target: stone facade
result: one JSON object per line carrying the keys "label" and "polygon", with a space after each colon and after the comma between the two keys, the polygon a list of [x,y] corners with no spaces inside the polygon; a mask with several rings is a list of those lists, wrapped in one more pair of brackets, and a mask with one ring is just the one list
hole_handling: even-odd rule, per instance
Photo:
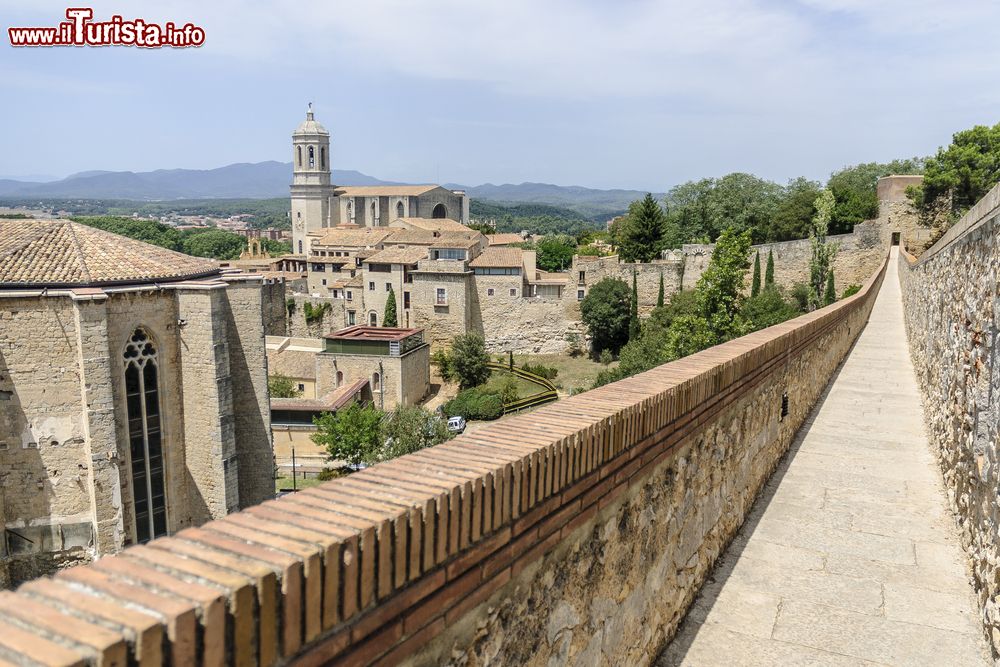
{"label": "stone facade", "polygon": [[166,532],[173,532],[262,501],[274,494],[264,345],[264,298],[260,279],[249,278],[228,283],[221,279],[109,289],[71,289],[29,293],[0,291],[0,453],[0,514],[10,552],[0,551],[0,572],[8,564],[11,584],[43,574],[55,567],[112,553],[137,540],[123,353],[136,330],[146,331],[155,350],[163,464]]}
{"label": "stone facade", "polygon": [[[398,406],[409,406],[419,404],[430,390],[430,347],[425,344],[400,356],[322,353],[316,355],[316,381],[317,391],[322,393],[353,382],[359,379],[368,379],[371,386],[373,403],[381,409],[391,410]],[[340,385],[337,384],[337,371],[343,374]],[[377,387],[374,381],[375,375],[380,375]]]}
{"label": "stone facade", "polygon": [[1000,235],[1000,185],[992,190],[969,214],[917,260],[900,254],[899,269],[911,355],[922,395],[928,431],[942,470],[951,507],[957,513],[963,544],[971,560],[974,583],[982,613],[982,621],[996,657],[1000,656],[1000,548],[997,538],[1000,490],[1000,351]]}

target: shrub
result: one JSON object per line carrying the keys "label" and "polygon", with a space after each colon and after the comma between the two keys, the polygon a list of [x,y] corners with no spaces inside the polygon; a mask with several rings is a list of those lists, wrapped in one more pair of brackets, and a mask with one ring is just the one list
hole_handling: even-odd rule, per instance
{"label": "shrub", "polygon": [[861,285],[856,284],[852,284],[845,289],[841,298],[845,298],[853,295],[857,293],[861,290]]}
{"label": "shrub", "polygon": [[545,379],[552,380],[558,376],[558,370],[554,367],[537,364],[524,363],[520,368],[524,371],[536,375]]}
{"label": "shrub", "polygon": [[461,388],[465,389],[477,386],[487,381],[491,372],[488,365],[490,358],[486,351],[483,337],[475,333],[467,333],[455,337],[450,351],[451,369]]}
{"label": "shrub", "polygon": [[446,382],[454,380],[454,372],[452,366],[452,360],[447,350],[439,349],[431,354],[430,359],[430,363],[434,365],[442,379]]}
{"label": "shrub", "polygon": [[275,374],[268,377],[268,385],[271,398],[296,398],[302,394],[297,388],[296,383],[289,377],[279,374]]}
{"label": "shrub", "polygon": [[444,411],[447,416],[461,416],[468,420],[491,420],[500,417],[503,413],[503,400],[499,394],[483,391],[479,389],[468,389],[462,391],[453,399],[443,406]]}

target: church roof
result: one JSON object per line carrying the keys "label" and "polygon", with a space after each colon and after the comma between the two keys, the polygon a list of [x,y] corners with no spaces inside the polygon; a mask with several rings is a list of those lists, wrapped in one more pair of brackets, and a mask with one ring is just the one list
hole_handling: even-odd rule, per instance
{"label": "church roof", "polygon": [[434,218],[402,217],[391,222],[390,227],[403,227],[431,231],[457,231],[472,232],[470,228],[455,220],[447,218]]}
{"label": "church roof", "polygon": [[366,186],[339,186],[335,188],[335,194],[343,196],[418,196],[442,186],[430,185],[388,185]]}
{"label": "church roof", "polygon": [[329,132],[318,122],[314,118],[314,114],[310,103],[309,109],[306,115],[306,119],[298,126],[294,132],[295,135],[304,134],[319,134],[329,136]]}
{"label": "church roof", "polygon": [[490,246],[501,246],[524,242],[525,240],[520,234],[514,233],[498,233],[494,234],[486,234]]}
{"label": "church roof", "polygon": [[3,221],[0,225],[0,288],[51,287],[88,287],[174,281],[218,275],[220,271],[218,263],[212,260],[190,256],[68,220],[45,220],[27,219]]}
{"label": "church roof", "polygon": [[459,231],[434,231],[418,229],[393,229],[391,235],[386,238],[386,244],[419,245],[437,247],[470,247],[479,243],[481,236],[479,232],[473,230]]}

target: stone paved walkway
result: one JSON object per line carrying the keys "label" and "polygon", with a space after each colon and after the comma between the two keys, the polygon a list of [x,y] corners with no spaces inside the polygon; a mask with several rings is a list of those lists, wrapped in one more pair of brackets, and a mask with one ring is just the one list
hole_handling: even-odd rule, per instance
{"label": "stone paved walkway", "polygon": [[906,344],[896,263],[893,255],[870,321],[737,536],[706,583],[675,638],[658,660],[658,666],[679,665],[991,665],[953,519],[947,509],[940,475],[925,436],[919,396]]}

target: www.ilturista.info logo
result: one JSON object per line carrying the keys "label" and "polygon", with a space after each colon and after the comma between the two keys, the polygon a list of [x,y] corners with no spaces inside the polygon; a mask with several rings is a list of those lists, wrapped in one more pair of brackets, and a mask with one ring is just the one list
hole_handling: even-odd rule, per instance
{"label": "www.ilturista.info logo", "polygon": [[67,20],[54,27],[8,27],[8,34],[11,45],[15,47],[66,46],[133,46],[149,48],[171,47],[180,48],[201,46],[205,40],[205,30],[189,22],[181,26],[171,22],[160,24],[148,22],[142,19],[125,20],[119,15],[113,15],[109,21],[93,22],[93,8],[68,8],[65,13]]}

